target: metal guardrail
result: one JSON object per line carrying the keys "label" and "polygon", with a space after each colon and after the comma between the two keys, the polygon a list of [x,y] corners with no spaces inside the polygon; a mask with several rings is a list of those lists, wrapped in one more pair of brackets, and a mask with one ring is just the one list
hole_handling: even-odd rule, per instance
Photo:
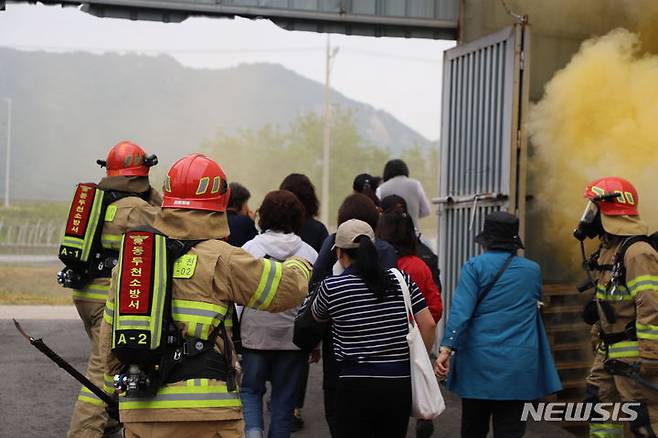
{"label": "metal guardrail", "polygon": [[24,222],[6,221],[0,219],[0,247],[7,248],[54,248],[59,246],[61,236],[63,235],[65,224],[60,221],[48,221]]}

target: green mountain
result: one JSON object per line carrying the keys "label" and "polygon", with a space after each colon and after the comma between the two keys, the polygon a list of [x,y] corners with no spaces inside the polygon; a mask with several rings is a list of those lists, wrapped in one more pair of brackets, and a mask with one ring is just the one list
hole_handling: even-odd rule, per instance
{"label": "green mountain", "polygon": [[[95,163],[116,142],[127,139],[137,142],[150,153],[156,153],[160,158],[159,172],[163,173],[176,158],[199,149],[204,141],[214,139],[218,132],[235,133],[242,129],[256,129],[268,124],[285,127],[297,116],[310,112],[323,113],[323,84],[307,79],[277,64],[245,64],[232,68],[216,70],[186,68],[169,56],[120,55],[116,54],[97,55],[85,53],[58,54],[41,52],[27,52],[0,48],[0,96],[9,96],[13,101],[11,190],[13,197],[27,199],[68,199],[74,184],[81,180],[96,181],[101,174]],[[393,154],[412,146],[430,147],[429,141],[385,112],[335,93],[332,101],[342,108],[352,110],[361,136],[364,140]],[[4,168],[5,110],[0,101],[0,174]],[[4,191],[2,177],[0,187]]]}

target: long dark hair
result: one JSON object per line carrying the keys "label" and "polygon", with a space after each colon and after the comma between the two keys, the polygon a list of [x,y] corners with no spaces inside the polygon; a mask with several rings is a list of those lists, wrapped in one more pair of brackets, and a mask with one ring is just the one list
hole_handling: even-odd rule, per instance
{"label": "long dark hair", "polygon": [[379,221],[376,233],[377,238],[387,241],[395,248],[400,257],[417,255],[417,239],[413,222],[410,216],[404,212],[398,211],[395,211],[383,214],[379,217]]}
{"label": "long dark hair", "polygon": [[394,177],[399,176],[409,176],[409,170],[406,164],[403,160],[399,159],[394,159],[388,161],[385,165],[383,172],[383,181],[385,182]]}
{"label": "long dark hair", "polygon": [[359,245],[358,248],[347,249],[343,249],[349,257],[354,263],[354,267],[358,274],[364,281],[369,289],[374,293],[377,298],[383,298],[391,293],[394,289],[392,280],[386,270],[381,266],[376,248],[374,244],[367,235],[362,235],[357,237],[356,241]]}
{"label": "long dark hair", "polygon": [[319,209],[319,201],[316,195],[314,186],[310,180],[305,174],[293,173],[287,176],[282,182],[279,188],[281,190],[287,190],[293,193],[301,202],[305,209],[306,215],[313,217],[318,215]]}

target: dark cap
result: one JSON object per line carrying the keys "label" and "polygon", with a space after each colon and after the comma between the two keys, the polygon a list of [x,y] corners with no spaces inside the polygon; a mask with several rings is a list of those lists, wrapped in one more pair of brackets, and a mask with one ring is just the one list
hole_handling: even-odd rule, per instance
{"label": "dark cap", "polygon": [[373,177],[367,173],[363,173],[356,176],[353,182],[353,190],[359,193],[363,192],[366,185],[370,186],[373,191],[376,187],[373,188]]}
{"label": "dark cap", "polygon": [[488,249],[514,251],[520,248],[525,248],[518,234],[519,230],[519,221],[517,217],[507,212],[501,211],[496,211],[486,216],[483,231],[478,234],[475,238],[475,242],[480,244]]}

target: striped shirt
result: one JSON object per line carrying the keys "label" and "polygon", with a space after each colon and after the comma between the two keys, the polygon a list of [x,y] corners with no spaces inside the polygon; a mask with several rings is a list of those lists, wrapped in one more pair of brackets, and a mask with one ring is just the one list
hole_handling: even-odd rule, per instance
{"label": "striped shirt", "polygon": [[[377,298],[352,268],[348,268],[341,275],[325,279],[320,285],[312,309],[314,316],[319,320],[331,320],[331,330],[334,352],[341,369],[340,377],[409,377],[409,352],[406,337],[408,329],[402,292],[398,284],[397,293],[388,295],[382,299]],[[419,289],[407,274],[402,274],[409,287],[413,313],[417,314],[426,308],[426,303]],[[397,284],[395,277],[390,273],[393,284]]]}

